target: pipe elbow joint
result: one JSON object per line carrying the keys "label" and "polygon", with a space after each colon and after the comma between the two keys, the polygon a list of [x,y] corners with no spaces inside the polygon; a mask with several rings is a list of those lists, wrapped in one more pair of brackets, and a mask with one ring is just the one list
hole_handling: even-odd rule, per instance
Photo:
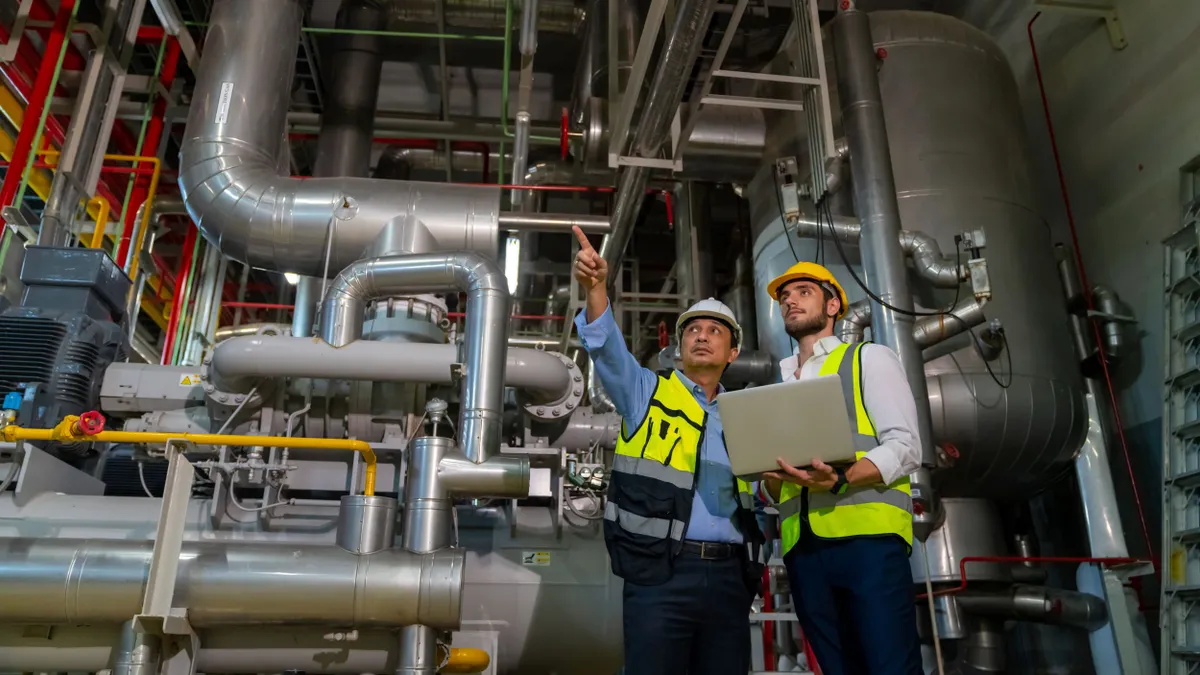
{"label": "pipe elbow joint", "polygon": [[460,452],[450,452],[443,456],[438,465],[438,477],[445,490],[452,495],[463,497],[484,497],[513,499],[529,496],[530,467],[528,457],[494,456],[481,463],[473,462]]}

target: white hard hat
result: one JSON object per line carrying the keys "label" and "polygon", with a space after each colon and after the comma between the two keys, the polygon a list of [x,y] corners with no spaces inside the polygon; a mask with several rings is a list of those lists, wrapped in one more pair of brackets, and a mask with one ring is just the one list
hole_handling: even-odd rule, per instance
{"label": "white hard hat", "polygon": [[717,320],[728,325],[733,332],[734,342],[732,346],[736,348],[741,346],[743,337],[741,327],[731,309],[725,304],[714,298],[707,298],[696,303],[678,317],[676,328],[677,341],[682,345],[682,328],[691,319],[704,317]]}

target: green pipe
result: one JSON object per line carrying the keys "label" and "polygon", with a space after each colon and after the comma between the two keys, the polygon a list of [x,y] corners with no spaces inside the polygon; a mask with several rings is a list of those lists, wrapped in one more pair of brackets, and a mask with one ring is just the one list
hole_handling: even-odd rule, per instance
{"label": "green pipe", "polygon": [[198,255],[203,245],[203,237],[197,237],[192,252],[191,263],[182,301],[178,306],[181,311],[188,312],[178,321],[173,345],[172,364],[179,365],[184,351],[181,338],[186,335],[185,323],[189,325],[194,313],[188,311],[192,292],[192,286],[196,276]]}
{"label": "green pipe", "polygon": [[[127,181],[126,191],[118,217],[119,227],[114,239],[111,257],[115,260],[119,252],[120,242],[124,235],[126,214],[129,207],[134,186],[138,179],[137,175],[131,174],[131,179]],[[136,145],[135,154],[144,156],[143,147],[153,109],[157,96],[157,88],[153,87],[144,108],[143,117]],[[151,79],[152,82],[158,82],[163,63],[167,38],[165,37],[160,43],[154,73]]]}
{"label": "green pipe", "polygon": [[19,207],[23,200],[27,186],[30,169],[38,156],[36,151],[41,147],[42,134],[45,127],[51,106],[50,98],[52,98],[56,89],[58,80],[63,67],[66,50],[71,43],[70,34],[73,30],[76,16],[81,2],[75,2],[71,10],[71,14],[67,24],[67,35],[63,40],[52,77],[48,93],[48,99],[43,106],[33,142],[26,166],[21,169],[23,173],[13,205]]}

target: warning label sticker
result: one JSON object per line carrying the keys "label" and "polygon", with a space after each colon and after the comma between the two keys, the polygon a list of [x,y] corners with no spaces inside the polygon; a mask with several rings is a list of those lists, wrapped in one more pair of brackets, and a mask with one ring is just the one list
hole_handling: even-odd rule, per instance
{"label": "warning label sticker", "polygon": [[551,563],[551,554],[547,551],[525,551],[522,555],[522,563],[527,566],[549,566]]}
{"label": "warning label sticker", "polygon": [[201,379],[199,374],[181,374],[179,377],[179,386],[185,386],[189,387],[194,386],[199,386],[201,383]]}

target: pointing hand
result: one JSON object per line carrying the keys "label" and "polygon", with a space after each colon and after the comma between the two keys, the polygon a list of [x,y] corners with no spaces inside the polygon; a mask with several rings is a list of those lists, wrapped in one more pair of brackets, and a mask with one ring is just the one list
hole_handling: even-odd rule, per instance
{"label": "pointing hand", "polygon": [[598,286],[603,288],[607,278],[608,270],[606,261],[592,246],[587,237],[578,226],[573,226],[573,230],[580,244],[580,249],[575,258],[573,272],[575,277],[584,288],[590,291]]}

